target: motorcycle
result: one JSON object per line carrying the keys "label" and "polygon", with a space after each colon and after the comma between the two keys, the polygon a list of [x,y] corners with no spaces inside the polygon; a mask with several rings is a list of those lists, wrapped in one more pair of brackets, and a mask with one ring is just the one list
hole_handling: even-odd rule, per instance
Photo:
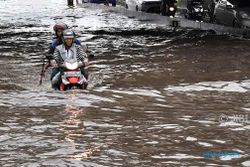
{"label": "motorcycle", "polygon": [[166,1],[167,0],[162,0],[161,9],[161,14],[164,16],[174,17],[177,10],[177,6],[176,5],[177,1],[176,0],[172,0]]}
{"label": "motorcycle", "polygon": [[187,10],[185,15],[185,19],[186,18],[193,20],[203,21],[204,16],[205,12],[204,10],[202,1],[197,0],[195,1],[195,0],[193,1],[188,5]]}
{"label": "motorcycle", "polygon": [[[64,64],[60,66],[60,71],[52,80],[52,84],[57,83],[61,83],[58,85],[58,89],[62,91],[64,90],[75,89],[86,89],[88,84],[88,82],[87,80],[82,73],[80,69],[80,68],[84,68],[84,66],[82,62],[77,62],[77,60],[71,59],[69,60],[65,60]],[[57,82],[60,80],[61,78],[61,82]]]}
{"label": "motorcycle", "polygon": [[175,3],[170,3],[172,4],[167,5],[167,16],[171,17],[175,17],[175,14],[177,10],[177,6],[175,5],[176,1]]}

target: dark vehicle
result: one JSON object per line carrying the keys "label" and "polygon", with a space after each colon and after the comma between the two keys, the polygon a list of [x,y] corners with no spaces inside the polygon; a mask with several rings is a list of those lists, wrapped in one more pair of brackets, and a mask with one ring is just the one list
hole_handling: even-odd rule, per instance
{"label": "dark vehicle", "polygon": [[204,13],[203,2],[202,0],[188,0],[186,13],[185,14],[185,18],[192,19],[190,20],[195,20],[202,21],[204,17],[205,11]]}
{"label": "dark vehicle", "polygon": [[116,0],[89,0],[90,3],[105,4],[108,5],[108,4],[112,4],[112,6],[116,6]]}
{"label": "dark vehicle", "polygon": [[222,24],[227,26],[231,26],[239,28],[250,28],[250,1],[248,0],[218,0],[220,1],[216,4],[214,12],[214,21],[219,24]]}
{"label": "dark vehicle", "polygon": [[161,14],[164,16],[174,17],[177,10],[177,4],[176,6],[177,1],[175,0],[162,0],[161,5]]}
{"label": "dark vehicle", "polygon": [[125,1],[126,5],[125,5],[128,10],[139,11],[151,13],[160,13],[160,10],[161,0],[127,0]]}

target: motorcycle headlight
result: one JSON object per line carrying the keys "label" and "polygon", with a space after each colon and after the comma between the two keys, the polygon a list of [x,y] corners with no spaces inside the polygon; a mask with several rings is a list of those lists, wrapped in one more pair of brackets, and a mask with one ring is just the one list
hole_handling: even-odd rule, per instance
{"label": "motorcycle headlight", "polygon": [[245,19],[250,19],[250,16],[246,13],[242,12],[241,15],[242,18]]}
{"label": "motorcycle headlight", "polygon": [[78,63],[76,62],[71,63],[67,62],[65,62],[65,64],[66,68],[70,70],[74,70],[78,68]]}
{"label": "motorcycle headlight", "polygon": [[170,7],[169,10],[172,12],[175,10],[174,7]]}
{"label": "motorcycle headlight", "polygon": [[196,12],[199,12],[200,11],[199,8],[194,8],[195,13]]}

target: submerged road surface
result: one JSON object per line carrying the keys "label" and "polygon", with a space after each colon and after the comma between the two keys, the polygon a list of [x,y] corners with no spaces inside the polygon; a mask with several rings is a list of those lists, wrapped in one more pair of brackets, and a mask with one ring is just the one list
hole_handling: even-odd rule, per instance
{"label": "submerged road surface", "polygon": [[[157,167],[174,166],[225,166],[229,167],[244,166],[250,166],[250,78],[250,41],[229,36],[218,36],[205,31],[162,29],[148,23],[103,10],[97,7],[79,6],[72,8],[67,7],[65,0],[22,1],[18,0],[1,0],[0,5],[0,114],[0,167],[29,167],[52,166],[65,167],[72,166],[77,167],[88,166],[103,167],[114,166]],[[89,69],[90,75],[90,85],[87,91],[76,91],[59,92],[51,89],[49,79],[51,69],[47,71],[42,86],[38,86],[41,66],[41,59],[46,53],[53,34],[52,28],[56,21],[63,21],[73,28],[82,42],[88,44],[89,48],[95,52],[96,58]]]}

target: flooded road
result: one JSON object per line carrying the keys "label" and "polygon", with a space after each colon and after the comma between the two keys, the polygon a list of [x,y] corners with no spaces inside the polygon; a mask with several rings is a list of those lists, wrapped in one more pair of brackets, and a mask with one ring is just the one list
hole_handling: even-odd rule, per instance
{"label": "flooded road", "polygon": [[[250,78],[249,40],[228,36],[216,35],[209,32],[193,30],[174,30],[161,28],[114,13],[109,13],[100,8],[86,5],[69,8],[64,0],[25,1],[13,0],[0,0],[0,66],[0,166],[7,167],[73,166],[77,167],[86,166],[104,167],[109,166],[141,166],[145,167],[160,166],[216,166],[221,167],[250,166]],[[82,42],[87,44],[95,53],[96,58],[89,67],[90,83],[88,90],[84,91],[77,90],[64,92],[55,91],[51,89],[49,79],[51,69],[47,71],[42,86],[38,86],[41,67],[41,58],[46,54],[53,35],[52,28],[56,21],[63,21],[73,28]],[[232,155],[209,157],[204,156],[204,152],[238,152],[237,157]]]}

